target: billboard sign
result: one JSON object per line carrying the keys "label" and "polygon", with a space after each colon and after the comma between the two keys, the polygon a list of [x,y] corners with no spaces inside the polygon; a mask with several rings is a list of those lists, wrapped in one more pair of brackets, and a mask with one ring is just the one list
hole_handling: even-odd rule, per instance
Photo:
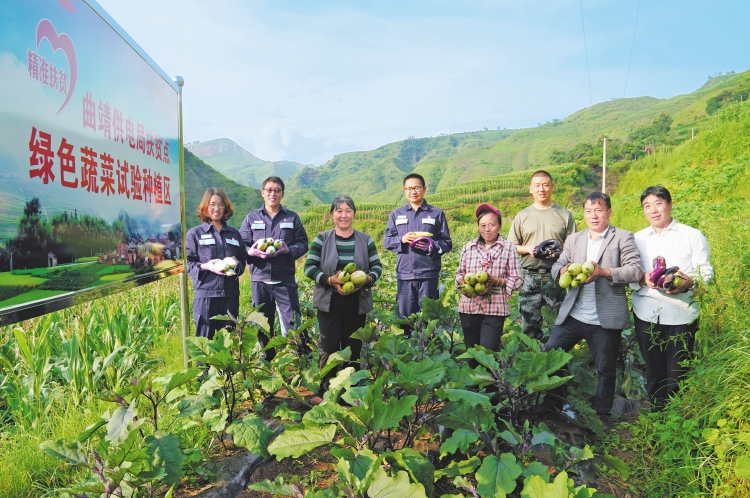
{"label": "billboard sign", "polygon": [[82,0],[14,0],[0,3],[0,222],[0,324],[6,324],[117,291],[179,271],[181,251],[178,88],[96,3]]}

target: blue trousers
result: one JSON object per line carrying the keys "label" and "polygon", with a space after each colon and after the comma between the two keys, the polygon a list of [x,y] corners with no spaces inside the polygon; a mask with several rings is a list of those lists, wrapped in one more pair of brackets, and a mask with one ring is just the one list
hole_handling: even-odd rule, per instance
{"label": "blue trousers", "polygon": [[423,297],[426,296],[431,299],[438,299],[438,278],[434,279],[408,280],[397,280],[397,294],[398,314],[399,318],[404,318],[420,311]]}
{"label": "blue trousers", "polygon": [[571,350],[581,339],[585,339],[593,356],[595,367],[598,374],[598,381],[596,393],[594,399],[594,407],[598,415],[609,415],[614,401],[616,382],[616,363],[621,341],[621,330],[611,329],[606,329],[598,325],[587,324],[569,316],[561,325],[556,325],[551,329],[549,341],[545,345],[546,352],[559,348],[567,352]]}
{"label": "blue trousers", "polygon": [[[262,305],[260,312],[268,319],[270,335],[273,335],[277,306],[278,308],[283,332],[293,329],[297,329],[301,323],[301,314],[296,282],[283,282],[276,284],[270,284],[252,281],[252,296],[253,306]],[[263,332],[259,332],[259,341],[263,341],[263,347],[268,343],[270,337]],[[269,362],[275,355],[275,351],[266,351],[266,358]]]}
{"label": "blue trousers", "polygon": [[220,320],[210,320],[213,316],[230,314],[237,317],[239,308],[239,297],[220,297],[202,298],[198,297],[193,299],[193,316],[196,328],[196,336],[212,339],[216,331],[225,328],[232,328],[235,322]]}

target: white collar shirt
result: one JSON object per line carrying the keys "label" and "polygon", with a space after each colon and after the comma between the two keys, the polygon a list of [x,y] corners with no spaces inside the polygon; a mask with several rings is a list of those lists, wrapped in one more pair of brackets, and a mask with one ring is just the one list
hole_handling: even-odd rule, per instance
{"label": "white collar shirt", "polygon": [[[678,266],[681,271],[695,280],[709,281],[714,276],[714,270],[709,260],[709,247],[705,237],[698,229],[676,222],[673,218],[671,223],[658,234],[652,225],[636,233],[635,240],[640,253],[642,267],[645,273],[653,269],[653,261],[658,255],[665,258],[667,267]],[[680,325],[692,323],[699,315],[699,305],[693,298],[692,291],[674,295],[667,294],[664,290],[653,289],[646,286],[641,287],[638,283],[631,284],[634,291],[632,298],[632,304],[635,315],[643,321],[667,325]]]}
{"label": "white collar shirt", "polygon": [[[587,285],[582,285],[580,289],[575,303],[571,311],[570,315],[576,319],[584,323],[596,325],[601,325],[598,316],[596,302],[596,287],[593,282]],[[589,229],[587,240],[587,252],[586,261],[598,261],[601,248],[605,239],[611,234],[610,225],[608,225],[601,235],[597,236],[592,239],[590,230]]]}

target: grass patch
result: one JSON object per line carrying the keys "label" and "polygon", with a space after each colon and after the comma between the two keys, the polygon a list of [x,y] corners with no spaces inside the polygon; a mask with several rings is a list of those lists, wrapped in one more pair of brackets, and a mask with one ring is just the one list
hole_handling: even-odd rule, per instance
{"label": "grass patch", "polygon": [[98,262],[98,256],[90,256],[92,257],[87,257],[77,258],[76,261],[77,263],[94,262]]}
{"label": "grass patch", "polygon": [[48,290],[33,290],[2,301],[0,301],[0,307],[7,307],[25,303],[41,299],[44,299],[69,292],[70,291]]}
{"label": "grass patch", "polygon": [[24,274],[20,275],[7,272],[2,272],[0,275],[0,286],[21,286],[34,287],[43,283],[47,280],[46,279],[33,276],[30,274]]}
{"label": "grass patch", "polygon": [[132,271],[130,265],[111,265],[97,272],[98,275],[107,275],[115,273],[123,273]]}

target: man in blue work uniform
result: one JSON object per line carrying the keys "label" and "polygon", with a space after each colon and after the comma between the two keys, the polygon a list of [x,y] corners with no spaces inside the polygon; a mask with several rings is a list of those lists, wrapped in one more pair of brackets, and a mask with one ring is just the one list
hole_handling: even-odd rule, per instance
{"label": "man in blue work uniform", "polygon": [[[274,331],[275,310],[278,305],[282,331],[298,328],[301,322],[298,288],[295,279],[295,261],[308,252],[308,238],[298,214],[280,205],[284,195],[284,183],[280,177],[270,176],[262,184],[261,194],[264,201],[263,207],[248,214],[243,223],[240,231],[247,250],[252,282],[252,298],[254,306],[263,305],[260,310],[268,320],[270,331]],[[274,253],[269,255],[258,249],[258,242],[264,238],[271,238],[283,241],[283,246]],[[265,347],[268,342],[268,337],[261,333],[259,337]],[[276,353],[267,350],[266,359],[270,361]]]}
{"label": "man in blue work uniform", "polygon": [[[452,243],[446,217],[442,210],[427,203],[424,199],[426,188],[425,180],[421,175],[413,173],[406,176],[403,183],[407,204],[394,210],[391,214],[384,235],[384,246],[387,250],[397,253],[397,292],[398,314],[401,319],[407,317],[421,310],[422,298],[426,296],[431,299],[438,299],[438,280],[441,267],[441,256],[452,250]],[[432,236],[424,236],[418,232],[429,232]],[[404,333],[409,336],[411,331],[407,326]],[[419,239],[413,246],[409,243]]]}

